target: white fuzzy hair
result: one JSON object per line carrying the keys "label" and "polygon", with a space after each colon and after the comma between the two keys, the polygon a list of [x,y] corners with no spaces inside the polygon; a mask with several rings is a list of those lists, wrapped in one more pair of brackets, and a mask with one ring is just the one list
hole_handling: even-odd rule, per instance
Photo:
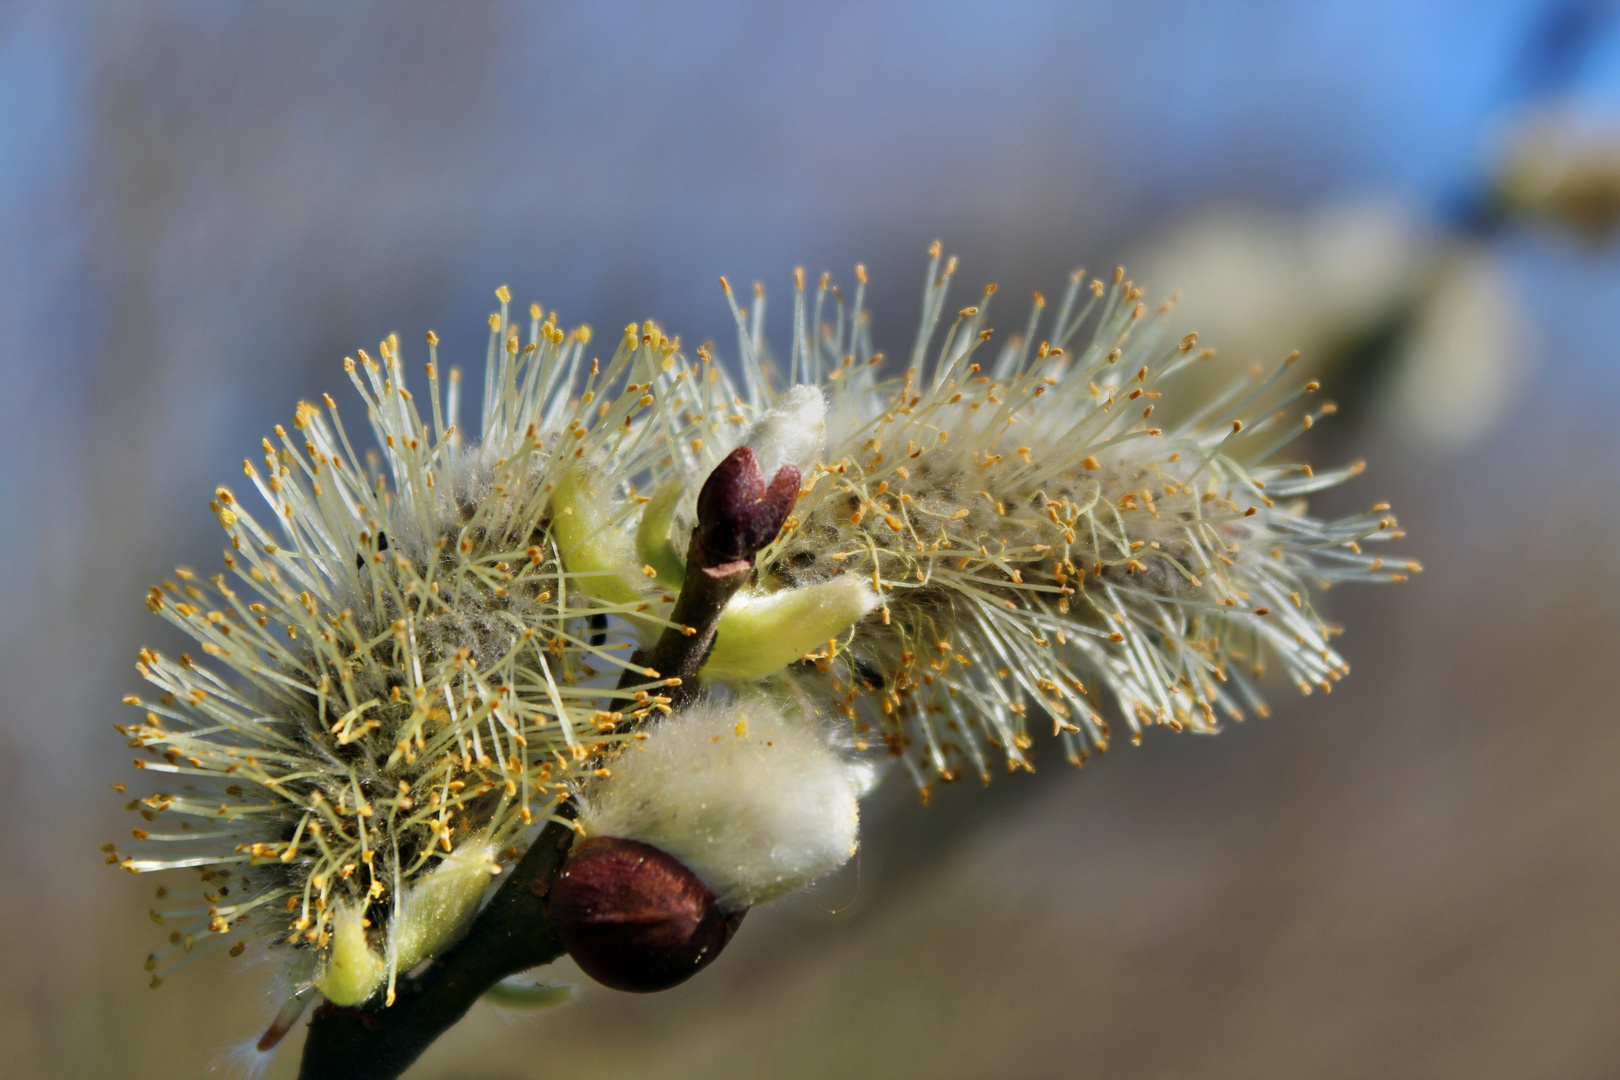
{"label": "white fuzzy hair", "polygon": [[759,415],[738,444],[752,448],[763,475],[768,483],[782,465],[793,464],[806,476],[823,452],[827,432],[825,399],[819,387],[800,384],[788,389],[773,408]]}
{"label": "white fuzzy hair", "polygon": [[630,746],[611,763],[611,775],[585,791],[579,819],[587,834],[642,841],[669,853],[695,871],[714,892],[721,906],[733,910],[782,897],[844,864],[857,847],[859,777],[815,723],[785,716],[777,705],[757,695],[734,702],[703,701],[654,727],[645,741]]}

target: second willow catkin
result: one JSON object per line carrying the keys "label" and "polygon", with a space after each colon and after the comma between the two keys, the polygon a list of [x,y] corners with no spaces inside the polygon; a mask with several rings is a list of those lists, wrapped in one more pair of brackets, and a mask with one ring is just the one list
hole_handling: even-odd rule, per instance
{"label": "second willow catkin", "polygon": [[[749,435],[769,444],[813,445],[798,505],[777,545],[762,554],[755,596],[777,601],[787,617],[741,599],[731,626],[723,625],[710,670],[723,677],[730,652],[753,638],[820,639],[803,662],[784,666],[781,677],[849,716],[860,742],[884,742],[923,787],[970,772],[988,779],[994,746],[1010,768],[1029,765],[1030,719],[1046,716],[1075,763],[1109,744],[1121,719],[1135,736],[1148,725],[1208,732],[1227,719],[1267,709],[1256,684],[1273,661],[1301,691],[1328,690],[1348,669],[1311,601],[1314,591],[1342,581],[1400,581],[1418,566],[1364,552],[1361,545],[1402,535],[1387,505],[1332,522],[1309,516],[1303,496],[1357,475],[1359,463],[1320,472],[1277,455],[1334,406],[1317,402],[1315,382],[1289,382],[1293,356],[1158,425],[1159,401],[1176,392],[1176,374],[1214,355],[1191,335],[1171,340],[1136,286],[1115,270],[1111,284],[1076,273],[1050,322],[1039,294],[1021,334],[997,346],[985,321],[994,285],[938,333],[956,260],[943,263],[935,246],[916,345],[898,379],[878,376],[859,309],[824,325],[825,277],[812,305],[799,276],[790,372],[802,384],[776,395],[762,377],[753,328],[738,310],[745,392],[775,418],[770,431]],[[828,591],[837,583],[863,590],[863,603],[793,609],[781,598]],[[723,418],[710,413],[711,433],[725,447]],[[804,398],[805,386],[824,388],[826,404]]]}

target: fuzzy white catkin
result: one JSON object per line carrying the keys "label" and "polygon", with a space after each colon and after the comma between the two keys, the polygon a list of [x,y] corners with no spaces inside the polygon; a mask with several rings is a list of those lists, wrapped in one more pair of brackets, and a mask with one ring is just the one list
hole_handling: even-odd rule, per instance
{"label": "fuzzy white catkin", "polygon": [[153,985],[216,945],[238,958],[255,938],[286,963],[294,996],[315,986],[334,1004],[392,1003],[397,976],[451,941],[494,879],[495,857],[560,803],[627,732],[601,730],[605,715],[634,724],[655,708],[641,686],[621,688],[599,671],[626,666],[621,643],[584,630],[608,617],[633,622],[656,597],[613,510],[663,449],[642,436],[665,427],[647,393],[674,347],[655,327],[629,328],[605,363],[587,355],[588,327],[566,332],[531,306],[526,338],[503,286],[491,316],[480,421],[462,425],[460,370],[441,368],[436,334],[428,334],[427,382],[407,388],[410,368],[395,337],[345,363],[378,449],[369,454],[330,396],[300,406],[242,471],[269,508],[256,514],[225,486],[209,503],[228,539],[223,573],[208,578],[183,568],[148,592],[146,606],[197,641],[192,652],[173,657],[143,649],[136,667],[155,692],[125,698],[144,718],[122,728],[147,779],[125,808],[144,817],[127,843],[103,845],[108,861],[133,873],[197,869],[203,901],[177,895],[151,910],[169,939],[146,959]]}
{"label": "fuzzy white catkin", "polygon": [[822,454],[826,438],[826,408],[824,396],[819,387],[801,384],[788,389],[774,407],[757,418],[739,443],[752,448],[763,475],[769,480],[782,465],[792,464],[806,474]]}
{"label": "fuzzy white catkin", "polygon": [[857,847],[859,775],[812,722],[788,718],[762,697],[736,702],[705,701],[659,724],[645,741],[629,747],[611,763],[611,775],[585,792],[579,819],[587,835],[609,836],[651,844],[688,865],[714,892],[721,907],[733,910],[779,898],[840,867]]}

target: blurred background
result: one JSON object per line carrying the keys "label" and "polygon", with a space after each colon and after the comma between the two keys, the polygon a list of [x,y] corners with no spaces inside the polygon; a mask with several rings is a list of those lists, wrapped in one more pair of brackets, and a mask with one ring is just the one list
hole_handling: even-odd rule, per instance
{"label": "blurred background", "polygon": [[[1031,288],[1058,291],[1071,267],[1124,265],[1153,298],[1183,291],[1177,319],[1240,366],[1301,350],[1344,409],[1308,450],[1319,464],[1365,457],[1367,475],[1316,503],[1325,514],[1392,501],[1427,572],[1399,588],[1336,591],[1324,601],[1355,672],[1327,699],[1273,687],[1274,715],[1205,740],[1158,731],[1075,772],[1038,742],[1038,773],[942,791],[926,811],[898,775],[871,803],[862,856],[832,883],[752,916],[722,962],[676,992],[638,999],[594,988],[565,963],[545,977],[583,984],[575,1004],[531,1014],[480,1006],[414,1068],[411,1078],[688,1077],[1596,1077],[1620,1074],[1620,547],[1620,367],[1614,323],[1620,286],[1620,14],[1604,3],[809,4],[196,3],[0,5],[0,604],[0,1072],[16,1077],[197,1077],[268,1021],[267,971],[216,953],[151,992],[140,964],[161,933],[146,917],[153,882],[104,866],[96,847],[130,828],[109,782],[130,779],[129,753],[114,731],[139,646],[179,647],[140,599],[176,563],[216,569],[222,538],[205,502],[298,400],[330,389],[353,410],[340,358],[397,330],[407,347],[435,328],[445,357],[478,369],[495,286],[603,329],[651,316],[689,342],[735,342],[716,276],[767,283],[772,334],[786,343],[794,265],[846,282],[866,263],[878,346],[910,343],[930,241],[962,256],[964,298],[993,279],[1003,329],[1022,325]],[[270,1070],[295,1075],[301,1030]]]}

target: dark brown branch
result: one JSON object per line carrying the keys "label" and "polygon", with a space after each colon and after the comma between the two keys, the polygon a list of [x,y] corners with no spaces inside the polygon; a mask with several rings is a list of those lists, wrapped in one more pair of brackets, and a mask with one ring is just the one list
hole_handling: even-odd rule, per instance
{"label": "dark brown branch", "polygon": [[727,602],[747,580],[753,569],[753,561],[729,563],[715,569],[700,566],[695,560],[699,543],[695,531],[688,555],[687,576],[670,617],[676,625],[666,628],[650,652],[644,655],[639,652],[632,657],[632,663],[651,668],[666,678],[677,677],[682,681],[668,691],[672,712],[684,709],[695,697],[699,688],[698,673],[713,647],[720,619]]}
{"label": "dark brown branch", "polygon": [[[300,1080],[394,1080],[499,980],[557,959],[564,950],[547,916],[546,899],[576,835],[570,825],[550,822],[461,939],[415,979],[401,978],[393,1006],[348,1009],[327,1004],[314,1011],[301,1061]],[[713,644],[724,606],[752,574],[755,553],[777,535],[797,495],[799,473],[793,466],[783,466],[767,489],[752,452],[745,447],[733,452],[711,473],[698,497],[698,523],[689,546],[686,578],[671,615],[672,623],[647,655],[635,657],[621,680],[620,689],[643,682],[645,666],[682,681],[670,694],[672,710],[679,711],[696,697],[699,671]],[[570,802],[557,810],[558,817],[571,818],[575,810]]]}

